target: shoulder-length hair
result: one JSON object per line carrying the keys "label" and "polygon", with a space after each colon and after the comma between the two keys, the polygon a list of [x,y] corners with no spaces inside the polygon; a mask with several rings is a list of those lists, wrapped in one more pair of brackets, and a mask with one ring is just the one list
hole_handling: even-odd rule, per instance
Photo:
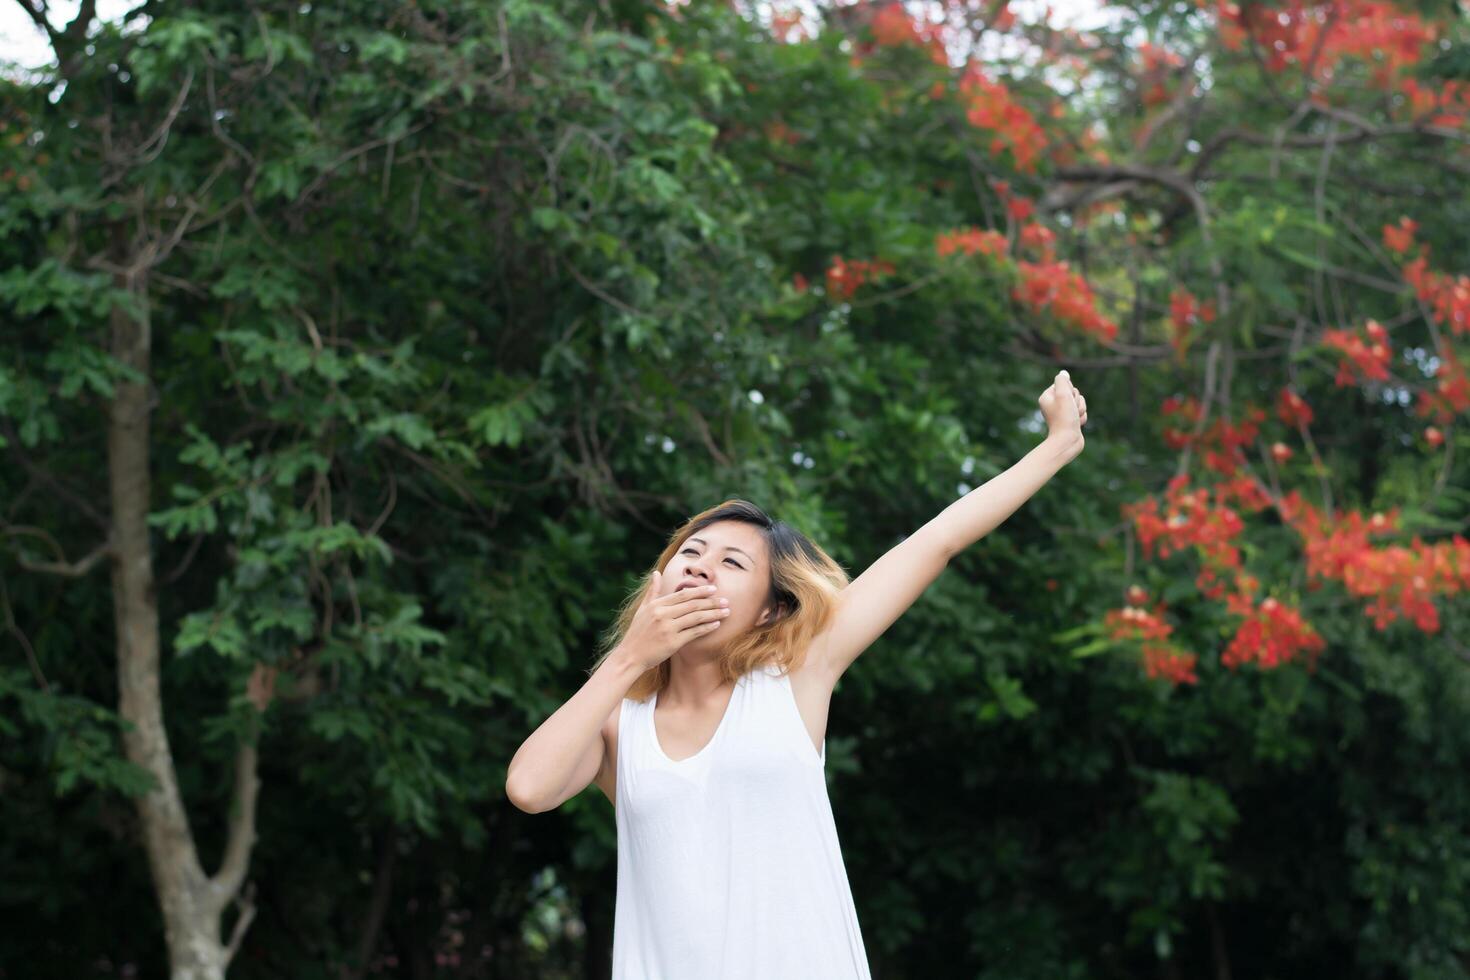
{"label": "shoulder-length hair", "polygon": [[[765,622],[730,641],[718,657],[725,682],[732,681],[752,670],[774,664],[787,673],[800,667],[814,638],[831,622],[839,595],[850,581],[847,571],[805,535],[784,521],[772,519],[757,505],[735,497],[699,513],[676,530],[655,563],[643,576],[642,584],[624,600],[612,626],[602,635],[603,649],[588,674],[595,672],[627,635],[635,615],[652,588],[652,571],[664,568],[680,550],[687,539],[709,525],[722,521],[741,521],[757,526],[767,545],[769,576],[767,603],[776,603],[776,612]],[[668,686],[672,662],[668,659],[641,674],[625,696],[643,702]]]}

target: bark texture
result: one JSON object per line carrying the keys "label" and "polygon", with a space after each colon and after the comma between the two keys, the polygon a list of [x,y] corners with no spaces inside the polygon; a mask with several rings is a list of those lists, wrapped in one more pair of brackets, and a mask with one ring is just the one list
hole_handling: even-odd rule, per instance
{"label": "bark texture", "polygon": [[[254,821],[258,784],[255,747],[243,745],[237,757],[235,791],[224,861],[216,877],[204,874],[181,795],[164,722],[160,680],[161,652],[153,563],[147,520],[150,504],[151,334],[145,306],[143,316],[136,317],[118,305],[111,310],[111,354],[141,374],[142,381],[120,380],[107,410],[109,481],[112,514],[111,569],[124,752],[129,760],[152,774],[154,788],[136,799],[146,853],[162,914],[173,980],[220,980],[254,913],[248,901],[242,903],[229,945],[221,942],[221,917],[226,906],[240,894],[254,839]],[[144,301],[143,274],[118,272],[114,283]],[[115,227],[113,255],[119,267],[129,268],[130,251],[123,226]]]}

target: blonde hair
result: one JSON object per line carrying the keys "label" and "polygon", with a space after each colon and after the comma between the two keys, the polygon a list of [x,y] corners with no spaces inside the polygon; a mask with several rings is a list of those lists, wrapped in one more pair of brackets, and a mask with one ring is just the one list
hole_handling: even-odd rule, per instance
{"label": "blonde hair", "polygon": [[[652,588],[652,571],[665,568],[690,536],[719,521],[741,521],[757,526],[766,542],[770,577],[768,598],[779,606],[775,615],[732,640],[719,656],[724,681],[733,681],[753,669],[775,663],[786,673],[802,666],[812,641],[831,621],[839,594],[851,580],[845,569],[797,529],[782,521],[774,520],[755,504],[735,497],[697,514],[677,529],[640,586],[624,600],[610,629],[603,634],[603,650],[587,673],[594,673],[627,635],[635,615]],[[668,659],[641,674],[625,696],[642,702],[667,688],[672,662]]]}

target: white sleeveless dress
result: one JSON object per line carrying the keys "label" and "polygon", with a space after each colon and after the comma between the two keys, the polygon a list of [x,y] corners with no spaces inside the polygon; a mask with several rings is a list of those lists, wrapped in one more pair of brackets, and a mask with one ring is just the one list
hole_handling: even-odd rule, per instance
{"label": "white sleeveless dress", "polygon": [[872,980],[840,848],[825,779],[825,738],[818,754],[800,716],[789,678],[772,665],[752,670],[737,681],[725,714],[710,742],[694,756],[674,762],[659,746],[653,721],[657,696],[641,703],[625,697],[620,708],[616,768],[617,879],[612,980]]}

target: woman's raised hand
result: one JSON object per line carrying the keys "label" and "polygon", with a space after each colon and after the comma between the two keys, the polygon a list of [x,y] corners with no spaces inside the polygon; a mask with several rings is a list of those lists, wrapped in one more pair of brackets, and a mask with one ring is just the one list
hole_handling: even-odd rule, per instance
{"label": "woman's raised hand", "polygon": [[1068,372],[1064,369],[1058,373],[1053,384],[1040,395],[1038,401],[1048,427],[1048,438],[1057,439],[1069,443],[1083,441],[1082,426],[1088,421],[1086,399],[1072,383]]}
{"label": "woman's raised hand", "polygon": [[633,659],[645,669],[656,667],[690,641],[714,630],[729,613],[724,600],[714,595],[714,585],[695,586],[661,596],[661,573],[655,569],[649,594],[638,608],[628,631],[621,644]]}

